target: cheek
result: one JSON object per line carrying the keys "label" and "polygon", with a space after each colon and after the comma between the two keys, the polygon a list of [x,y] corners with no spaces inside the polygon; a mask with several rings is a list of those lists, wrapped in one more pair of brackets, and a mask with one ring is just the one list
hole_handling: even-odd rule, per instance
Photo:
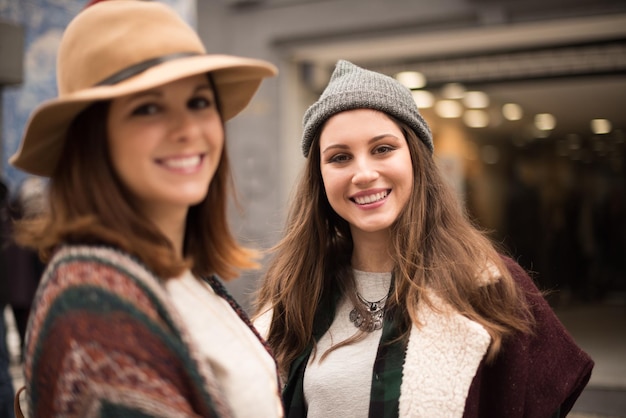
{"label": "cheek", "polygon": [[223,129],[219,128],[213,136],[212,145],[215,150],[217,150],[221,155],[222,149],[223,151],[225,141],[225,137]]}
{"label": "cheek", "polygon": [[206,139],[212,150],[220,154],[224,147],[225,137],[225,133],[224,128],[219,120],[215,120],[205,124],[204,130]]}
{"label": "cheek", "polygon": [[335,173],[324,172],[322,169],[322,183],[323,189],[329,204],[335,210],[337,209],[337,205],[340,204],[343,199],[344,192],[345,190],[344,185],[344,181],[341,176]]}
{"label": "cheek", "polygon": [[122,182],[128,187],[128,184],[133,172],[132,168],[136,166],[136,160],[128,157],[129,153],[122,147],[112,146],[109,151],[110,155],[112,168],[115,173]]}
{"label": "cheek", "polygon": [[109,136],[108,147],[113,168],[118,176],[126,181],[129,175],[135,173],[141,161],[143,161],[142,156],[148,155],[150,144],[149,138],[150,138],[149,132],[144,132],[138,137],[142,140],[133,140],[137,137],[135,132],[118,128],[114,136]]}
{"label": "cheek", "polygon": [[400,178],[403,182],[402,184],[404,204],[406,205],[412,194],[415,187],[416,187],[415,183],[415,179],[410,159],[409,159],[407,163],[405,164],[406,170],[402,170],[397,173],[398,178]]}
{"label": "cheek", "polygon": [[111,160],[114,169],[120,176],[120,169],[122,169],[124,165],[124,156],[128,154],[127,150],[128,144],[123,142],[119,138],[115,137],[110,137],[108,141],[108,149]]}
{"label": "cheek", "polygon": [[321,176],[323,189],[325,193],[327,196],[332,193],[332,185],[333,185],[331,177],[328,173],[328,172],[322,169],[321,172]]}

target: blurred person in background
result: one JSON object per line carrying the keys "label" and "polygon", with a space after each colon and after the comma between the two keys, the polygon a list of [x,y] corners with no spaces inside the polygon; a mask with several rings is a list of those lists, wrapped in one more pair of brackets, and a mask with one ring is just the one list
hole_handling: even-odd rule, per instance
{"label": "blurred person in background", "polygon": [[5,418],[13,418],[13,405],[14,391],[12,379],[10,372],[10,361],[11,361],[7,344],[7,326],[4,313],[8,303],[9,289],[8,284],[7,261],[5,250],[8,239],[10,219],[8,213],[8,201],[9,192],[7,184],[0,178],[0,417]]}
{"label": "blurred person in background", "polygon": [[287,416],[316,418],[337,417],[453,417],[478,418],[565,417],[589,380],[594,362],[577,346],[523,268],[506,256],[468,218],[434,161],[432,134],[419,112],[409,90],[394,79],[339,60],[325,90],[304,115],[302,149],[307,160],[292,202],[283,239],[276,245],[259,292],[256,323],[273,350],[286,385],[282,393]]}
{"label": "blurred person in background", "polygon": [[42,103],[31,115],[19,149],[9,162],[30,174],[50,177],[47,198],[50,207],[39,216],[17,223],[16,241],[39,251],[47,265],[32,306],[26,339],[24,370],[29,414],[34,417],[279,417],[283,415],[275,360],[241,308],[226,292],[220,280],[234,279],[241,269],[257,268],[257,252],[239,245],[229,227],[226,210],[232,186],[224,124],[247,106],[263,80],[276,74],[276,67],[266,61],[232,56],[207,54],[198,34],[169,7],[157,2],[118,0],[93,3],[72,20],[62,36],[57,63],[59,97]]}
{"label": "blurred person in background", "polygon": [[5,250],[6,259],[11,261],[7,263],[9,301],[20,339],[20,355],[23,354],[24,343],[29,314],[35,293],[45,266],[35,249],[19,246],[11,237],[12,224],[22,219],[32,219],[42,214],[46,207],[45,196],[46,181],[40,177],[31,176],[25,179],[18,187],[14,198],[10,200],[9,209],[10,225]]}

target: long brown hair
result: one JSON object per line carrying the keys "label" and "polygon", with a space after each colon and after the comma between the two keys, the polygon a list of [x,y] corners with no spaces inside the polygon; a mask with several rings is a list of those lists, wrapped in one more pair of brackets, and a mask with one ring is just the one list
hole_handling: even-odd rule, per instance
{"label": "long brown hair", "polygon": [[[412,161],[414,184],[409,201],[391,228],[392,244],[389,251],[394,261],[394,288],[387,305],[396,313],[403,339],[407,339],[412,324],[420,325],[420,319],[416,315],[418,303],[426,303],[436,310],[436,304],[428,296],[430,290],[465,316],[483,325],[492,339],[487,359],[492,360],[499,351],[504,337],[513,331],[530,332],[532,323],[524,296],[515,284],[498,251],[487,235],[471,222],[451,188],[441,174],[430,152],[412,129],[391,117],[398,124],[407,141]],[[291,363],[313,340],[313,324],[316,311],[323,298],[331,297],[329,288],[355,300],[355,285],[350,263],[353,245],[348,223],[336,214],[326,198],[320,170],[319,141],[320,130],[316,136],[290,206],[284,237],[272,250],[272,256],[258,292],[257,315],[261,315],[269,308],[273,311],[268,340],[284,374]],[[478,282],[487,274],[487,267],[500,273],[491,284]]]}
{"label": "long brown hair", "polygon": [[156,226],[144,217],[134,204],[132,196],[116,174],[112,164],[108,147],[106,121],[111,101],[94,103],[77,116],[69,128],[59,164],[50,179],[48,195],[49,209],[38,218],[25,220],[18,225],[16,238],[21,244],[38,249],[43,259],[47,261],[56,247],[62,243],[98,244],[113,245],[135,256],[157,275],[162,278],[176,277],[189,266],[196,275],[216,274],[226,280],[234,278],[240,269],[257,267],[255,251],[240,246],[231,232],[227,219],[228,198],[234,194],[233,183],[225,140],[220,161],[204,200],[190,208],[186,221],[184,250],[184,259],[175,253],[172,245]]}

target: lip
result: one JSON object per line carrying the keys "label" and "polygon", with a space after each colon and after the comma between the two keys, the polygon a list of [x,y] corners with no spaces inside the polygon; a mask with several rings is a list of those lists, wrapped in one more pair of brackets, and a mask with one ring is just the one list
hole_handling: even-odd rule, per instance
{"label": "lip", "polygon": [[372,209],[380,206],[386,201],[388,197],[391,193],[392,189],[388,188],[379,188],[375,189],[370,189],[356,193],[349,197],[349,198],[357,207],[362,208]]}
{"label": "lip", "polygon": [[203,164],[206,154],[204,153],[189,153],[189,154],[170,156],[155,159],[156,163],[161,167],[171,172],[182,174],[192,174],[199,171]]}

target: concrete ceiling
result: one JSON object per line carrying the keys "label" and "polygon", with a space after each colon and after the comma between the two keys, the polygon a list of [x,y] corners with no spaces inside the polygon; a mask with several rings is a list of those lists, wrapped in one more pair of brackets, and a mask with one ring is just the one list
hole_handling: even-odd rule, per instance
{"label": "concrete ceiling", "polygon": [[[558,123],[551,136],[567,135],[573,133],[580,135],[591,135],[590,120],[594,118],[605,118],[611,121],[614,130],[626,132],[626,24],[626,14],[577,18],[459,30],[453,32],[406,35],[376,39],[341,41],[321,44],[297,45],[292,52],[295,59],[315,65],[329,71],[338,57],[348,59],[379,71],[391,74],[399,70],[419,69],[420,64],[464,57],[487,56],[518,51],[535,51],[572,46],[618,42],[617,52],[605,49],[600,59],[608,64],[603,68],[597,68],[599,64],[589,61],[589,56],[596,60],[598,53],[586,51],[587,56],[579,58],[577,62],[587,66],[571,76],[562,72],[558,75],[546,73],[547,77],[533,75],[527,78],[517,77],[513,80],[500,80],[493,82],[483,79],[472,86],[489,94],[493,106],[511,102],[521,105],[528,119],[535,113],[553,113]],[[513,135],[522,128],[519,124],[502,124],[485,131],[484,135]],[[559,63],[562,58],[553,56],[544,63],[544,70]],[[322,87],[326,81],[323,76],[317,78]],[[536,58],[530,56],[529,64],[538,63]],[[430,117],[434,117],[431,111],[425,110]]]}

